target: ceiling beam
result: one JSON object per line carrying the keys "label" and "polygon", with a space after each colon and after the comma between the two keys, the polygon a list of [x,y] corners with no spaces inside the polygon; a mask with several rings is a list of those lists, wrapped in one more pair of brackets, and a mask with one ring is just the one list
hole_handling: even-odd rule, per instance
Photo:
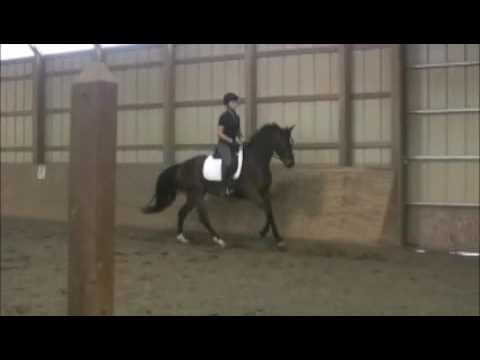
{"label": "ceiling beam", "polygon": [[36,56],[41,58],[42,56],[38,49],[33,45],[32,44],[28,44],[28,45],[34,54]]}
{"label": "ceiling beam", "polygon": [[104,56],[105,55],[103,49],[100,44],[93,44],[95,49],[96,55],[98,61],[104,62],[105,59]]}

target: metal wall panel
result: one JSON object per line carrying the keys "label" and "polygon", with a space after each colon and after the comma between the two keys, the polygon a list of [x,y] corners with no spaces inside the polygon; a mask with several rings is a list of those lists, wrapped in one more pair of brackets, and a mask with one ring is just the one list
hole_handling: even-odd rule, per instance
{"label": "metal wall panel", "polygon": [[68,110],[70,109],[71,95],[71,88],[74,77],[73,75],[64,75],[62,76],[56,75],[54,76],[47,76],[46,81],[46,90],[45,94],[46,102],[46,111],[54,109],[63,109]]}
{"label": "metal wall panel", "polygon": [[[338,93],[338,56],[336,52],[300,53],[290,52],[257,57],[257,124],[258,128],[268,123],[275,122],[282,126],[296,125],[294,134],[295,142],[303,147],[295,151],[297,162],[307,164],[335,164],[338,160],[338,151],[334,149],[314,149],[320,143],[338,143],[338,129],[339,125],[338,102],[335,97]],[[298,44],[261,44],[257,46],[258,53],[284,50],[297,50],[310,49],[328,45]],[[325,97],[325,100],[302,99],[302,97]],[[297,101],[287,97],[300,97]],[[309,144],[314,145],[312,149],[308,149]],[[267,100],[274,97],[275,101]],[[282,97],[287,98],[283,102]]]}
{"label": "metal wall panel", "polygon": [[203,155],[208,155],[212,153],[214,149],[212,145],[212,148],[208,150],[201,149],[189,150],[176,150],[175,156],[176,158],[176,162],[182,162],[192,158],[196,156]]}
{"label": "metal wall panel", "polygon": [[[228,92],[235,92],[243,99],[245,95],[245,76],[244,45],[232,44],[182,44],[175,47],[176,62],[175,67],[175,108],[174,112],[175,126],[175,144],[179,146],[175,152],[176,162],[180,162],[199,154],[209,154],[213,149],[213,144],[217,143],[216,131],[219,118],[225,107],[221,104],[224,94]],[[242,131],[245,132],[245,107],[243,103],[237,110],[241,119]],[[224,56],[234,56],[239,56],[235,59],[230,57],[220,58]],[[206,149],[211,145],[211,151]]]}
{"label": "metal wall panel", "polygon": [[[391,90],[391,49],[387,46],[377,48],[355,48],[352,52],[352,79],[351,90],[353,95],[352,104],[352,122],[353,156],[353,164],[361,166],[370,165],[387,166],[391,165],[391,149],[378,148],[373,145],[369,148],[364,147],[370,142],[382,142],[386,144],[391,143],[391,100],[389,94]],[[361,98],[367,94],[369,98]]]}
{"label": "metal wall panel", "polygon": [[[480,167],[479,133],[480,129],[479,90],[480,78],[478,60],[480,44],[424,44],[422,45],[408,45],[407,50],[408,68],[407,79],[407,121],[408,190],[409,218],[408,241],[412,244],[442,248],[450,248],[459,244],[466,249],[478,248],[479,236],[478,231],[470,231],[471,224],[478,222]],[[432,225],[442,227],[442,233],[446,236],[439,236],[431,225],[440,219],[444,222]],[[421,215],[421,221],[413,219]]]}
{"label": "metal wall panel", "polygon": [[371,148],[367,149],[353,149],[353,161],[356,166],[389,166],[391,163],[391,149],[375,148]]}
{"label": "metal wall panel", "polygon": [[188,64],[177,64],[175,72],[175,99],[177,102],[186,101],[209,100],[221,100],[223,96],[226,92],[234,92],[243,98],[245,91],[245,85],[244,64],[244,60],[233,60],[231,61],[220,61],[204,63]]}
{"label": "metal wall panel", "polygon": [[45,57],[45,70],[47,75],[52,74],[57,72],[74,71],[80,72],[94,57],[93,52],[89,51],[80,52],[71,54],[50,55]]}
{"label": "metal wall panel", "polygon": [[352,123],[353,121],[353,137],[354,145],[369,142],[389,142],[391,139],[391,99],[369,99],[367,100],[353,100]]}
{"label": "metal wall panel", "polygon": [[6,61],[2,63],[1,70],[1,74],[0,72],[2,78],[10,77],[27,76],[32,74],[32,63],[31,59],[25,59],[27,60]]}
{"label": "metal wall panel", "polygon": [[[217,142],[216,132],[220,115],[225,111],[223,106],[200,106],[196,107],[177,107],[175,111],[176,136],[175,141],[176,144],[184,145],[193,144],[213,144]],[[237,111],[241,119],[244,119],[244,113],[245,109],[244,105],[240,105]],[[245,131],[245,121],[241,121],[241,128],[244,133]]]}
{"label": "metal wall panel", "polygon": [[47,114],[45,126],[46,126],[45,133],[46,134],[45,143],[46,147],[56,147],[61,146],[66,147],[70,145],[70,113],[56,113],[54,114]]}
{"label": "metal wall panel", "polygon": [[[295,150],[294,152],[296,163],[301,164],[318,164],[332,166],[336,166],[338,163],[338,150]],[[279,160],[274,160],[277,162]]]}
{"label": "metal wall panel", "polygon": [[258,58],[258,74],[257,93],[259,97],[298,95],[314,95],[335,94],[338,92],[337,53],[322,53],[320,54],[308,54]]}
{"label": "metal wall panel", "polygon": [[163,161],[163,150],[117,150],[117,154],[116,158],[118,163],[150,163],[161,164]]}
{"label": "metal wall panel", "polygon": [[152,109],[150,110],[140,110],[142,111],[129,110],[119,111],[117,119],[117,145],[121,146],[126,145],[161,145],[163,136],[163,111],[160,109]]}
{"label": "metal wall panel", "polygon": [[1,154],[1,162],[32,162],[32,151],[27,149],[32,147],[33,128],[32,127],[32,94],[33,90],[32,79],[32,63],[30,58],[26,60],[3,62],[1,66],[0,95],[1,100],[0,105]]}
{"label": "metal wall panel", "polygon": [[[162,107],[164,84],[162,62],[164,58],[165,46],[151,45],[116,49],[104,49],[106,61],[118,83],[118,102],[119,108],[117,117],[118,125],[117,143],[120,147],[128,145],[129,149],[122,148],[117,151],[117,161],[121,163],[128,162],[142,163],[163,162],[161,147],[163,140],[163,112]],[[49,57],[46,61],[47,72],[46,85],[46,130],[47,162],[69,162],[68,154],[70,125],[69,119],[71,88],[75,77],[87,63],[95,57],[92,51],[82,53]],[[158,146],[158,149],[146,149],[146,146]]]}
{"label": "metal wall panel", "polygon": [[318,101],[314,102],[298,102],[276,103],[266,103],[258,105],[258,128],[269,123],[275,122],[282,126],[289,126],[296,125],[294,136],[296,143],[311,143],[334,142],[338,142],[338,105],[337,101]]}
{"label": "metal wall panel", "polygon": [[135,47],[116,49],[115,48],[109,49],[104,49],[105,53],[105,60],[107,64],[112,66],[121,65],[146,64],[153,63],[158,63],[164,61],[165,51],[165,45],[151,45],[153,46]]}
{"label": "metal wall panel", "polygon": [[479,184],[479,161],[435,161],[425,160],[412,162],[409,166],[408,198],[413,202],[418,203],[435,203],[448,205],[449,204],[478,204],[479,200],[478,184]]}
{"label": "metal wall panel", "polygon": [[176,58],[179,59],[200,58],[202,57],[209,58],[207,57],[217,56],[237,54],[244,54],[244,44],[181,44],[176,46]]}
{"label": "metal wall panel", "polygon": [[306,49],[319,48],[333,45],[335,44],[258,44],[257,47],[260,52],[276,51],[281,50],[289,50]]}

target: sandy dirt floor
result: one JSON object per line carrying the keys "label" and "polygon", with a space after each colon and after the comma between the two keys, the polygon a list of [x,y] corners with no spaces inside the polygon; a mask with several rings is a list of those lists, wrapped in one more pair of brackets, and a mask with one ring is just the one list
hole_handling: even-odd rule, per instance
{"label": "sandy dirt floor", "polygon": [[[205,234],[191,234],[193,245],[177,244],[172,234],[162,234],[152,230],[118,229],[115,241],[116,278],[115,289],[115,314],[121,315],[479,315],[479,259],[431,253],[418,254],[408,250],[360,248],[296,242],[291,241],[289,252],[274,251],[268,244],[257,239],[225,237],[230,247],[224,250],[216,248]],[[1,270],[1,310],[3,315],[66,315],[67,291],[67,250],[68,228],[66,224],[14,219],[2,219]]]}

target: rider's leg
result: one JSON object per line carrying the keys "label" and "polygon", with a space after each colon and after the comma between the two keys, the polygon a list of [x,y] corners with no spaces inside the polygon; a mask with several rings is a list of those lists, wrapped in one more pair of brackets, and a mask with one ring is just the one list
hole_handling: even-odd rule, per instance
{"label": "rider's leg", "polygon": [[229,146],[221,143],[218,147],[218,150],[222,159],[222,181],[224,185],[225,189],[225,193],[228,194],[228,187],[230,183],[230,170],[232,162],[232,157],[231,150]]}

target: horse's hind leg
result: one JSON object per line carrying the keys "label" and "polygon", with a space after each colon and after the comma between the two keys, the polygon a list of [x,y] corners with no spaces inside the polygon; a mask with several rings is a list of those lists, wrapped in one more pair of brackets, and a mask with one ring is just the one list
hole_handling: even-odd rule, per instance
{"label": "horse's hind leg", "polygon": [[264,226],[260,231],[259,233],[262,238],[266,236],[268,233],[270,229],[270,222],[268,218],[267,218]]}
{"label": "horse's hind leg", "polygon": [[186,202],[179,211],[178,213],[177,228],[177,240],[183,243],[189,243],[189,240],[184,236],[183,231],[183,227],[185,219],[195,206],[195,201],[192,193],[187,193],[187,200]]}
{"label": "horse's hind leg", "polygon": [[205,202],[203,198],[204,197],[198,197],[196,200],[197,211],[198,213],[200,222],[206,227],[212,237],[213,241],[217,244],[222,247],[226,246],[225,242],[221,239],[219,235],[213,228],[210,222],[207,210],[206,211]]}

